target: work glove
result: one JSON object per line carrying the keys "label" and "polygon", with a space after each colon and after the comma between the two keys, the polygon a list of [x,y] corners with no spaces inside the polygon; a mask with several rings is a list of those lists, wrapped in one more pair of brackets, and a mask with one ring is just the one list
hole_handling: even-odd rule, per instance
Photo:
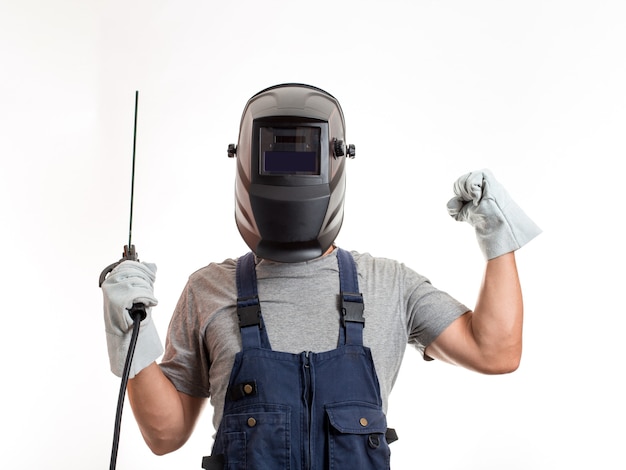
{"label": "work glove", "polygon": [[454,184],[455,197],[450,200],[447,205],[449,214],[458,221],[465,221],[471,224],[475,229],[477,240],[485,259],[489,260],[518,249],[541,233],[541,229],[533,222],[511,198],[505,189],[501,186],[488,169],[484,169],[463,175]]}
{"label": "work glove", "polygon": [[156,306],[158,302],[153,293],[153,285],[155,280],[156,264],[127,260],[116,266],[106,278],[102,284],[104,303],[104,315],[106,338],[111,370],[118,377],[122,376],[132,334],[133,320],[128,311],[135,302],[145,304],[147,316],[141,323],[130,371],[129,378],[133,378],[136,374],[156,360],[164,351],[156,329],[151,317],[151,307]]}

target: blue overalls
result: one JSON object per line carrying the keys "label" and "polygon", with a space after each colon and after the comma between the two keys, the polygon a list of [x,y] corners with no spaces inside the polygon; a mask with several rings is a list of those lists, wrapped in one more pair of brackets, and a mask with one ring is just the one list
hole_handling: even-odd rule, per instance
{"label": "blue overalls", "polygon": [[386,437],[387,428],[378,382],[370,349],[363,346],[363,300],[358,288],[356,265],[349,252],[339,249],[337,254],[340,279],[340,293],[338,305],[340,313],[338,348],[327,352],[291,354],[272,350],[263,324],[257,292],[254,256],[251,252],[239,259],[237,267],[238,313],[243,350],[236,355],[225,402],[223,418],[217,433],[211,456],[203,459],[202,467],[207,470],[380,470],[389,469],[390,454],[388,444],[394,437]]}

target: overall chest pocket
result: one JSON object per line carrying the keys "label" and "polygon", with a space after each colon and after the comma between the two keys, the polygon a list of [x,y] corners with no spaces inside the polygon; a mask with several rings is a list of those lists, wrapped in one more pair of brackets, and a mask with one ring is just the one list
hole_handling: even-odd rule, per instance
{"label": "overall chest pocket", "polygon": [[326,411],[328,427],[328,454],[329,470],[357,469],[362,470],[388,470],[390,466],[390,450],[385,435],[387,429],[386,418],[380,407],[366,403],[356,402],[349,402],[326,405]]}
{"label": "overall chest pocket", "polygon": [[221,423],[222,431],[222,440],[226,470],[244,470],[248,469],[263,470],[288,470],[290,466],[290,417],[288,407],[281,407],[274,405],[267,407],[258,405],[248,408],[240,409],[233,413],[224,416]]}

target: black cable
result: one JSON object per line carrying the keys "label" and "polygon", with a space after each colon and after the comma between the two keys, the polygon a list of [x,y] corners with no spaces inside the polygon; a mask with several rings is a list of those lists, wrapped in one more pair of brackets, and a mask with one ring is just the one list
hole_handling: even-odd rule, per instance
{"label": "black cable", "polygon": [[128,380],[130,372],[130,368],[135,349],[140,328],[140,324],[145,316],[145,308],[143,311],[143,319],[141,309],[135,310],[131,309],[130,313],[133,319],[133,328],[128,351],[123,371],[121,384],[118,399],[113,438],[110,466],[110,470],[115,470],[119,445],[122,414]]}

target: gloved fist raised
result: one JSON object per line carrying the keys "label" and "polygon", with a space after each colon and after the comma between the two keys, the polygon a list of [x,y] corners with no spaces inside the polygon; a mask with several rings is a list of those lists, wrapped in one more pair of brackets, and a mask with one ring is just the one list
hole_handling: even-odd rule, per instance
{"label": "gloved fist raised", "polygon": [[128,260],[115,267],[107,277],[102,284],[104,303],[104,316],[106,337],[111,369],[114,374],[121,377],[130,341],[133,324],[133,320],[128,311],[135,303],[145,304],[147,316],[141,323],[135,351],[129,377],[134,377],[138,372],[152,363],[162,354],[163,350],[156,328],[151,317],[151,307],[156,306],[158,302],[154,296],[153,289],[157,265]]}
{"label": "gloved fist raised", "polygon": [[488,169],[468,173],[459,178],[454,185],[455,197],[450,200],[447,205],[449,214],[457,221],[466,221],[474,227],[479,245],[486,259],[492,259],[509,252],[515,251],[541,233],[541,229],[533,222],[513,200]]}

